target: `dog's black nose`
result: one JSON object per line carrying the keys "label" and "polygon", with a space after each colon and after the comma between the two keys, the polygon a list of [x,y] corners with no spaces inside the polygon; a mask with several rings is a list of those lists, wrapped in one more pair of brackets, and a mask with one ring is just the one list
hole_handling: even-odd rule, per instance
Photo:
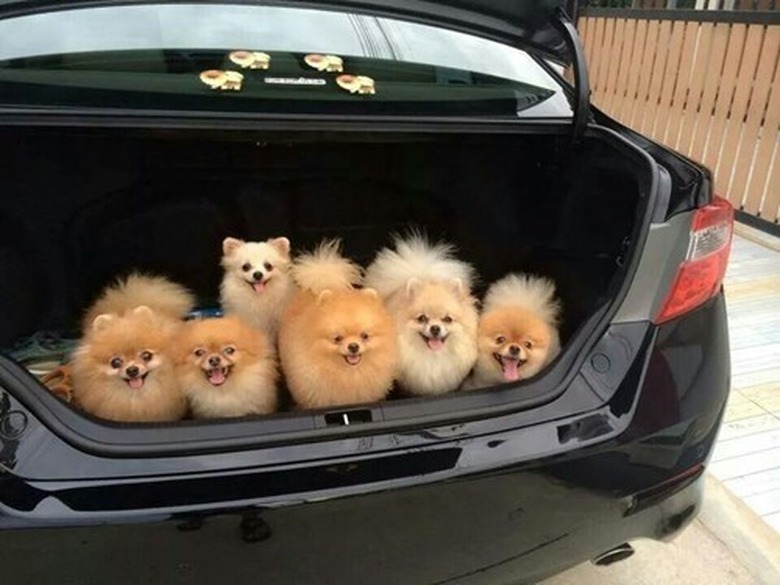
{"label": "dog's black nose", "polygon": [[259,271],[254,271],[252,277],[253,275],[253,279],[257,282],[259,282],[263,280],[263,272]]}
{"label": "dog's black nose", "polygon": [[515,356],[519,355],[520,351],[520,347],[516,345],[511,345],[509,348],[509,353],[514,356]]}
{"label": "dog's black nose", "polygon": [[133,378],[137,377],[139,374],[139,368],[136,366],[131,366],[126,369],[126,373],[128,377]]}
{"label": "dog's black nose", "polygon": [[355,354],[359,352],[360,348],[360,346],[356,343],[351,343],[348,345],[348,349],[350,353]]}
{"label": "dog's black nose", "polygon": [[215,368],[219,366],[221,363],[221,358],[218,356],[210,356],[208,360],[209,365]]}
{"label": "dog's black nose", "polygon": [[441,327],[438,325],[432,325],[430,328],[430,332],[432,336],[437,337],[440,335],[441,331]]}

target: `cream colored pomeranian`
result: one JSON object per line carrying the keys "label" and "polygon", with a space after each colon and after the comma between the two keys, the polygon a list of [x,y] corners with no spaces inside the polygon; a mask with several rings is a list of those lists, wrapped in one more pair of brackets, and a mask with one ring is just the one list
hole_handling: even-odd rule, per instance
{"label": "cream colored pomeranian", "polygon": [[479,326],[479,355],[473,376],[466,385],[469,389],[526,379],[535,375],[555,358],[561,350],[557,325],[561,309],[560,302],[555,296],[555,283],[550,279],[523,274],[510,274],[490,286],[486,294]]}
{"label": "cream colored pomeranian", "polygon": [[193,415],[198,418],[238,417],[247,415],[272,413],[276,408],[278,371],[273,350],[264,333],[242,323],[236,315],[222,318],[190,321],[184,325],[182,332],[176,341],[176,373]]}
{"label": "cream colored pomeranian", "polygon": [[321,244],[313,253],[303,255],[294,262],[292,274],[300,290],[288,307],[283,317],[279,334],[279,352],[282,369],[293,400],[302,408],[319,408],[376,401],[384,398],[391,389],[398,364],[398,351],[394,324],[382,301],[374,290],[355,288],[362,278],[360,268],[340,255],[338,241],[328,241]]}
{"label": "cream colored pomeranian", "polygon": [[84,333],[72,359],[73,402],[93,415],[114,421],[133,422],[173,421],[182,418],[186,412],[186,401],[177,382],[170,348],[182,325],[179,317],[192,310],[193,296],[186,289],[161,277],[150,277],[135,274],[109,287],[86,313]]}
{"label": "cream colored pomeranian", "polygon": [[235,314],[245,322],[265,332],[271,340],[275,341],[281,316],[296,290],[294,283],[289,273],[290,263],[290,241],[284,237],[271,238],[263,242],[246,242],[229,236],[223,242],[223,252],[222,265],[225,271],[221,286],[221,305],[226,314]]}
{"label": "cream colored pomeranian", "polygon": [[470,372],[477,358],[477,335],[478,313],[471,289],[474,271],[469,264],[455,258],[453,246],[442,243],[432,245],[423,236],[413,235],[405,238],[396,238],[395,249],[384,248],[366,271],[365,285],[376,290],[385,301],[397,327],[400,356],[398,380],[404,391],[416,395],[437,395],[457,389]]}

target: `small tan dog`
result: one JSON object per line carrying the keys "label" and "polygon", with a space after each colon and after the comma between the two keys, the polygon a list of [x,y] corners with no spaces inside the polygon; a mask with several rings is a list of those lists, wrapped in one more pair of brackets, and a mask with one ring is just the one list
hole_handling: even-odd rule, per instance
{"label": "small tan dog", "polygon": [[263,332],[244,324],[235,315],[222,318],[190,321],[184,325],[183,330],[176,342],[176,372],[183,391],[189,402],[191,411],[195,418],[239,417],[256,414],[267,414],[276,410],[278,373],[274,353]]}
{"label": "small tan dog", "polygon": [[263,242],[246,242],[229,236],[223,242],[223,252],[222,265],[225,271],[221,286],[221,304],[225,313],[237,315],[246,323],[265,332],[271,341],[275,342],[281,317],[287,305],[296,291],[296,287],[289,273],[290,263],[290,241],[284,237],[271,238]]}
{"label": "small tan dog", "polygon": [[555,283],[549,279],[523,274],[510,274],[490,286],[486,294],[482,315],[479,324],[479,357],[472,377],[467,384],[468,389],[527,379],[535,375],[555,358],[561,350],[557,325],[561,309],[560,301],[555,298]]}
{"label": "small tan dog", "polygon": [[279,350],[281,363],[291,395],[299,406],[305,408],[320,408],[359,403],[367,403],[383,399],[391,389],[398,362],[398,351],[395,328],[392,320],[375,290],[354,288],[361,279],[360,268],[341,256],[338,241],[323,242],[315,252],[298,257],[293,268],[293,276],[301,289],[284,314],[279,335]]}
{"label": "small tan dog", "polygon": [[105,289],[98,301],[87,311],[84,321],[85,331],[72,359],[73,402],[93,415],[114,421],[131,422],[157,422],[178,420],[186,414],[186,402],[175,376],[171,346],[181,326],[179,318],[192,309],[194,298],[185,288],[160,277],[152,277],[135,274]]}
{"label": "small tan dog", "polygon": [[400,355],[398,381],[405,392],[416,395],[437,395],[458,389],[471,370],[477,358],[477,334],[478,312],[470,289],[474,271],[470,265],[456,258],[452,246],[443,243],[432,245],[420,235],[413,235],[405,239],[396,238],[395,249],[384,248],[366,271],[366,286],[376,289],[385,301],[397,327]]}

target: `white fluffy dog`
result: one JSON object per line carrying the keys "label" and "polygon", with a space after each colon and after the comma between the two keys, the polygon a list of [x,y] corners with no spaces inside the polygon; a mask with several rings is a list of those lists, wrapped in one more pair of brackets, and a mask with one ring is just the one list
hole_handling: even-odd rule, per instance
{"label": "white fluffy dog", "polygon": [[470,265],[456,258],[453,246],[445,243],[431,244],[422,236],[414,234],[405,238],[395,238],[395,249],[383,248],[366,271],[365,285],[376,290],[385,302],[397,325],[400,355],[400,370],[398,381],[404,391],[416,395],[437,395],[457,389],[469,373],[477,358],[477,336],[478,314],[471,290],[474,271]]}
{"label": "white fluffy dog", "polygon": [[221,305],[226,314],[236,315],[244,322],[265,332],[271,341],[275,341],[282,314],[297,289],[289,272],[290,266],[290,241],[284,237],[271,238],[263,242],[246,242],[229,236],[223,242],[223,252],[222,265],[225,271],[221,286]]}

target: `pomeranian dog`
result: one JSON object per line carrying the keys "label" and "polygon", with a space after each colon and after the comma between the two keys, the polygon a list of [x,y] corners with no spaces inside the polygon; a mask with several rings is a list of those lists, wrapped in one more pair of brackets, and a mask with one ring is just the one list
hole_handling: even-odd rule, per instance
{"label": "pomeranian dog", "polygon": [[551,279],[523,274],[510,274],[490,286],[486,294],[479,324],[479,355],[473,376],[468,383],[469,389],[526,379],[535,375],[555,358],[560,351],[558,324],[561,306],[555,295],[555,284]]}
{"label": "pomeranian dog", "polygon": [[406,238],[395,238],[395,249],[383,248],[366,271],[365,286],[375,289],[385,301],[397,327],[400,357],[398,381],[404,391],[414,395],[437,395],[458,389],[473,367],[477,358],[477,337],[478,315],[476,300],[470,293],[475,270],[468,264],[456,258],[453,246],[445,243],[431,244],[421,235],[413,234]]}
{"label": "pomeranian dog", "polygon": [[[180,327],[180,322],[170,317],[165,306],[160,313],[145,305],[132,308],[122,303],[122,289],[120,285],[112,301],[116,312],[99,314],[84,334],[73,356],[72,363],[73,402],[91,414],[108,420],[124,422],[158,422],[179,420],[187,413],[186,401],[178,384],[170,351],[171,345]],[[131,302],[133,295],[125,299]]]}
{"label": "pomeranian dog", "polygon": [[140,306],[146,306],[152,308],[156,314],[166,316],[173,320],[180,320],[195,307],[195,296],[183,286],[160,276],[145,275],[138,273],[132,273],[124,279],[120,279],[104,289],[99,297],[86,312],[82,320],[82,332],[87,332],[91,330],[97,317],[104,314],[112,314],[120,316]]}
{"label": "pomeranian dog", "polygon": [[283,316],[279,333],[279,352],[281,365],[290,393],[300,408],[320,408],[377,401],[386,397],[392,387],[398,360],[396,333],[392,320],[375,290],[355,288],[362,278],[360,268],[340,255],[339,241],[325,241],[313,253],[301,255],[293,264],[292,275],[300,290],[291,302]]}
{"label": "pomeranian dog", "polygon": [[176,373],[182,389],[189,403],[191,412],[195,418],[239,417],[255,414],[267,414],[276,410],[278,372],[273,350],[264,333],[243,323],[235,315],[222,318],[195,320],[186,323],[176,342]]}
{"label": "pomeranian dog", "polygon": [[271,238],[263,242],[246,242],[232,237],[224,238],[222,265],[225,271],[221,286],[221,304],[225,313],[237,315],[245,322],[265,332],[273,342],[276,338],[281,317],[296,288],[289,272],[290,264],[290,241],[284,237]]}

